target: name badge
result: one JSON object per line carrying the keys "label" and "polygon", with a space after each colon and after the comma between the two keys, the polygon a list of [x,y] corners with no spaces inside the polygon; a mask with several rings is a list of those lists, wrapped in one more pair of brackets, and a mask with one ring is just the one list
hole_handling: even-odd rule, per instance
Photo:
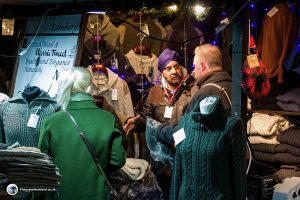
{"label": "name badge", "polygon": [[172,106],[166,106],[164,116],[164,118],[169,118],[169,120],[172,116],[173,108]]}
{"label": "name badge", "polygon": [[33,114],[31,114],[27,124],[28,127],[36,128],[39,118],[39,115]]}
{"label": "name badge", "polygon": [[117,101],[118,100],[117,89],[112,89],[112,99],[110,100]]}
{"label": "name badge", "polygon": [[175,145],[177,145],[178,144],[186,138],[185,133],[183,128],[181,128],[181,129],[174,133],[173,132],[173,137],[175,141]]}

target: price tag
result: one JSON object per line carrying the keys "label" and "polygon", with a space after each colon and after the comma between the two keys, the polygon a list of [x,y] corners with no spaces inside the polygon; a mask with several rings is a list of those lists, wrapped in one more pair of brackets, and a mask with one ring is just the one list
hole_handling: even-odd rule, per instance
{"label": "price tag", "polygon": [[172,106],[166,106],[164,116],[164,118],[169,118],[169,120],[172,116],[173,108]]}
{"label": "price tag", "polygon": [[27,124],[28,127],[36,128],[39,118],[39,115],[33,114],[31,114]]}
{"label": "price tag", "polygon": [[174,133],[173,136],[175,143],[176,146],[178,144],[186,138],[185,133],[183,128],[181,128],[181,129]]}
{"label": "price tag", "polygon": [[247,60],[250,68],[258,67],[259,65],[259,63],[258,58],[256,54],[251,55],[247,56]]}
{"label": "price tag", "polygon": [[13,35],[14,33],[14,29],[15,19],[2,19],[2,35]]}
{"label": "price tag", "polygon": [[220,20],[220,24],[224,24],[228,25],[230,22],[228,18],[227,17],[221,21]]}
{"label": "price tag", "polygon": [[276,14],[279,9],[278,9],[275,7],[274,7],[266,14],[270,17],[271,17],[275,14]]}
{"label": "price tag", "polygon": [[118,100],[117,89],[112,89],[112,99],[110,100],[117,101]]}

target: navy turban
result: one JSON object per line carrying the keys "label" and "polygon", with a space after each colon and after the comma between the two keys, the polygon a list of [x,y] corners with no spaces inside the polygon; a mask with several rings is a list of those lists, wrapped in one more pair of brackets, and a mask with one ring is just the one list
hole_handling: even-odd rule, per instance
{"label": "navy turban", "polygon": [[179,63],[180,64],[181,64],[181,60],[182,62],[180,55],[176,51],[172,51],[172,50],[168,48],[164,50],[160,55],[158,59],[158,69],[161,73],[165,68],[171,61],[175,61]]}

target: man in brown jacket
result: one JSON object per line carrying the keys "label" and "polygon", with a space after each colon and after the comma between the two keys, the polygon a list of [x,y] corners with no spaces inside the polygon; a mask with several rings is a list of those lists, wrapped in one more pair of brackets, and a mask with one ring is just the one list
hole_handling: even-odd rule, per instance
{"label": "man in brown jacket", "polygon": [[[136,132],[144,132],[146,125],[146,117],[150,117],[162,123],[170,124],[173,123],[177,123],[182,115],[184,106],[191,100],[192,95],[194,92],[194,79],[188,75],[184,75],[184,70],[181,64],[181,59],[178,53],[169,49],[165,49],[158,58],[158,68],[162,75],[162,84],[159,86],[153,86],[150,90],[142,111],[135,117],[128,119],[126,124],[123,126],[124,130],[127,134],[133,130]],[[164,199],[168,199],[169,189],[170,189],[171,173],[163,173],[164,170],[164,166],[151,166],[156,176],[159,184],[163,191]]]}
{"label": "man in brown jacket", "polygon": [[183,107],[191,100],[192,94],[195,92],[193,87],[194,83],[194,79],[188,75],[184,75],[184,70],[181,64],[181,58],[178,53],[169,49],[165,49],[159,57],[158,60],[158,68],[162,74],[162,84],[154,86],[150,89],[148,96],[143,107],[143,110],[135,117],[128,119],[126,124],[123,127],[127,134],[131,131],[134,130],[138,132],[144,131],[146,123],[146,117],[150,117],[162,123],[174,123],[178,122],[183,112]]}

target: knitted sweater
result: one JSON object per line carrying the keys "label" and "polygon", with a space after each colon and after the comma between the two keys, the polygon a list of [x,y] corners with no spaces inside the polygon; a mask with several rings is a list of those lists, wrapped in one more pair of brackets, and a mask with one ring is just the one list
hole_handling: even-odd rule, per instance
{"label": "knitted sweater", "polygon": [[216,105],[208,115],[202,115],[199,110],[199,104],[196,104],[195,109],[190,113],[182,117],[180,121],[179,126],[184,129],[186,138],[176,146],[176,152],[172,180],[171,195],[170,199],[180,199],[185,200],[189,199],[196,200],[240,200],[245,199],[246,193],[246,140],[245,135],[242,130],[242,121],[237,117],[228,113],[223,107],[218,97]]}
{"label": "knitted sweater", "polygon": [[[126,54],[131,50],[138,44],[140,43],[140,38],[138,34],[140,33],[139,29],[140,27],[139,23],[132,21],[132,19],[128,18],[125,22],[118,26],[117,29],[119,31],[120,35],[120,46],[122,51],[122,48],[125,54]],[[143,45],[147,46],[149,48],[150,52],[158,56],[160,55],[163,45],[161,41],[149,37],[145,37],[143,41]],[[160,29],[155,23],[150,16],[144,22],[142,22],[142,26],[148,27],[149,33],[150,36],[155,38],[162,39],[162,33]]]}
{"label": "knitted sweater", "polygon": [[264,63],[268,70],[268,76],[271,78],[278,76],[278,83],[284,83],[284,71],[283,62],[287,54],[287,52],[294,40],[297,32],[297,21],[295,16],[290,10],[288,6],[284,3],[280,3],[275,6],[278,10],[271,18],[267,14],[264,19],[262,30],[259,37],[258,46],[258,50]]}
{"label": "knitted sweater", "polygon": [[135,54],[133,50],[130,50],[126,55],[130,63],[136,74],[145,74],[147,77],[148,81],[156,85],[158,85],[160,82],[160,77],[161,73],[159,71],[157,67],[158,61],[158,59],[156,55],[152,54],[152,57],[151,57]]}
{"label": "knitted sweater", "polygon": [[[105,97],[106,99],[111,105],[118,113],[118,117],[121,119],[125,118],[126,119],[134,116],[134,112],[131,97],[130,91],[128,86],[127,83],[116,74],[109,69],[107,67],[108,77],[108,81],[107,83],[102,85],[97,83],[96,77],[93,73],[90,65],[87,69],[89,70],[93,77],[92,76],[93,88],[93,95],[101,95]],[[113,94],[113,90],[116,90],[116,99],[112,99]]]}
{"label": "knitted sweater", "polygon": [[[59,108],[54,99],[49,96],[45,91],[41,91],[41,93],[29,103],[24,99],[21,93],[5,102],[1,105],[0,110],[0,141],[10,145],[18,141],[21,146],[37,147],[39,138],[39,128],[43,120],[48,116],[59,110]],[[27,124],[31,114],[35,114],[39,115],[39,119],[35,128],[28,127]],[[41,107],[41,109],[38,108]]]}

